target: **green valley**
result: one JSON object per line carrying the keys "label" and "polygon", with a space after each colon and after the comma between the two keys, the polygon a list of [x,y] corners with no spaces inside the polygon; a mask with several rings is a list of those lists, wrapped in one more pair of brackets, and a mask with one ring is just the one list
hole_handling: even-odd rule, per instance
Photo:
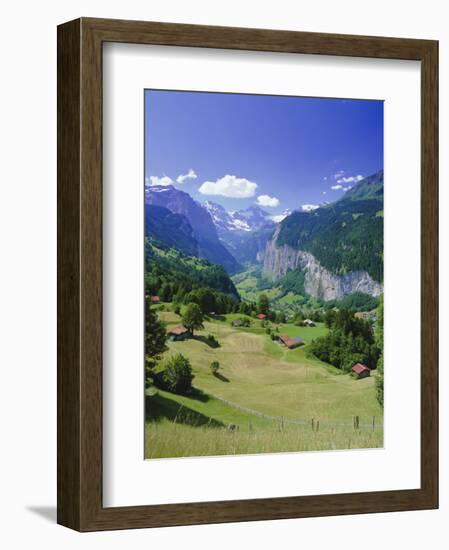
{"label": "green valley", "polygon": [[[174,394],[152,383],[147,389],[146,457],[215,455],[222,454],[370,447],[381,446],[383,437],[381,408],[376,400],[374,390],[375,376],[362,380],[357,380],[328,364],[322,363],[310,353],[309,346],[313,340],[328,333],[328,329],[320,322],[314,327],[301,327],[286,323],[269,325],[256,319],[250,319],[250,327],[233,327],[232,322],[243,317],[238,314],[208,316],[204,323],[204,328],[196,332],[194,337],[181,341],[169,341],[165,357],[180,353],[190,361],[194,377],[192,393],[185,395]],[[275,333],[302,338],[305,345],[294,349],[288,349],[267,334],[267,327]],[[168,331],[181,323],[181,317],[172,311],[170,304],[164,304],[158,314]],[[211,348],[206,338],[212,334],[220,346]],[[219,368],[217,375],[211,372],[210,364],[218,360]],[[357,416],[360,420],[360,427],[355,431],[352,420]]]}
{"label": "green valley", "polygon": [[381,447],[383,443],[383,171],[361,180],[335,202],[289,213],[276,223],[256,205],[240,211],[229,211],[214,202],[203,205],[172,186],[150,187],[147,195],[145,249],[145,458],[154,458],[306,451]]}

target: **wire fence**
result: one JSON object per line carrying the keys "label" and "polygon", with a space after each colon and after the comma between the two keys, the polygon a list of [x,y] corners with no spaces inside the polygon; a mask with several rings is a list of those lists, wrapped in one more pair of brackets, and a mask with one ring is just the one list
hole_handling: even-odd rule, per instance
{"label": "wire fence", "polygon": [[282,416],[270,415],[241,405],[214,394],[209,394],[210,396],[234,408],[251,415],[275,422],[281,427],[285,425],[298,425],[305,426],[309,425],[313,431],[319,431],[321,421],[321,428],[324,424],[329,427],[351,427],[354,429],[370,429],[373,431],[382,428],[382,424],[377,420],[375,416],[370,417],[370,421],[361,422],[358,415],[353,416],[351,420],[346,421],[342,420],[322,419],[314,417],[306,419],[292,419]]}

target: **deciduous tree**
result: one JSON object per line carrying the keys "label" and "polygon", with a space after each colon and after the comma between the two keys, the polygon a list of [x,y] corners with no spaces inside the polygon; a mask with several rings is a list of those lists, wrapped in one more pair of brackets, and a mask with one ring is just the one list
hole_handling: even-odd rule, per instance
{"label": "deciduous tree", "polygon": [[195,330],[203,328],[203,314],[198,304],[194,303],[188,304],[182,317],[183,324],[189,331],[193,335]]}

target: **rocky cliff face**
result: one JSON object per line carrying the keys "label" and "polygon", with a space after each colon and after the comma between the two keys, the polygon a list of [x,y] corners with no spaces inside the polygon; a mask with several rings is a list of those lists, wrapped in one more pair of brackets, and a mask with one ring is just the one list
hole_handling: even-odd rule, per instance
{"label": "rocky cliff face", "polygon": [[272,239],[267,243],[264,254],[260,259],[263,263],[263,270],[277,279],[285,275],[288,270],[303,269],[305,276],[305,291],[312,296],[326,301],[341,298],[357,291],[374,296],[380,295],[383,291],[382,285],[372,279],[366,271],[354,271],[340,276],[332,273],[321,265],[311,253],[294,249],[286,245],[277,246],[276,242],[279,228],[274,234]]}

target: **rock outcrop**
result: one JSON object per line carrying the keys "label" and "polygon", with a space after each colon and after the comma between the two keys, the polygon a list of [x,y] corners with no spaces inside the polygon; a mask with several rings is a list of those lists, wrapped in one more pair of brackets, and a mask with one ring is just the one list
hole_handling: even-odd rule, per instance
{"label": "rock outcrop", "polygon": [[376,281],[365,271],[355,271],[340,275],[334,274],[322,266],[314,256],[308,252],[297,250],[287,245],[277,246],[276,241],[279,232],[279,228],[274,234],[272,239],[267,243],[264,254],[260,259],[263,263],[263,271],[271,275],[274,279],[278,279],[285,275],[289,270],[299,269],[303,270],[305,276],[304,287],[306,292],[313,297],[327,301],[340,298],[358,291],[373,296],[379,296],[383,291],[382,285]]}

